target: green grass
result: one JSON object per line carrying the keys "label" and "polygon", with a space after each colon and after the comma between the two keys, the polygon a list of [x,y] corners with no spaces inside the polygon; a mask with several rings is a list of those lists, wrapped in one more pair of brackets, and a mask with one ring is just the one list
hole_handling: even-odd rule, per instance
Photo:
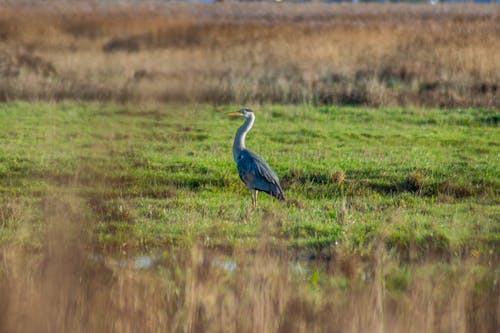
{"label": "green grass", "polygon": [[311,255],[330,255],[339,247],[362,254],[369,254],[379,243],[403,258],[419,258],[425,256],[499,255],[500,241],[500,135],[497,111],[477,109],[458,109],[450,110],[405,108],[379,109],[355,107],[330,107],[265,105],[255,108],[257,119],[254,128],[247,137],[247,146],[265,158],[281,178],[288,202],[284,204],[263,194],[259,196],[259,209],[251,209],[250,193],[239,180],[232,158],[232,138],[241,122],[224,116],[223,111],[238,109],[233,105],[218,107],[204,105],[123,105],[68,102],[62,103],[36,103],[13,102],[0,104],[0,241],[38,247],[48,213],[43,210],[46,197],[78,197],[94,246],[112,250],[123,249],[140,251],[199,243],[209,248],[252,249],[263,241],[279,248],[284,247]]}

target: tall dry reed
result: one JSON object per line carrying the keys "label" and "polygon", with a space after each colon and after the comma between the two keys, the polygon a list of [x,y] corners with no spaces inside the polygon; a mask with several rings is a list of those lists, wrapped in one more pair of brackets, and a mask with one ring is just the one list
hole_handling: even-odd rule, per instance
{"label": "tall dry reed", "polygon": [[149,269],[142,269],[119,254],[110,257],[95,255],[88,229],[92,224],[83,201],[69,191],[47,195],[41,202],[41,215],[47,227],[41,249],[35,253],[27,253],[20,247],[4,245],[0,250],[0,332],[301,332],[497,332],[500,326],[500,297],[497,269],[472,259],[441,264],[421,262],[402,266],[381,245],[370,259],[358,257],[340,249],[329,262],[311,262],[289,258],[285,251],[277,253],[268,246],[265,234],[253,253],[233,253],[229,256],[195,247],[191,249],[165,249]]}

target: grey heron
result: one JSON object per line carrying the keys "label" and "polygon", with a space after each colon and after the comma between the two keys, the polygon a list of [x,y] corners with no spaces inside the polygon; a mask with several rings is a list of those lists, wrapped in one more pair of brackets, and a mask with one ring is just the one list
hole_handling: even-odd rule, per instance
{"label": "grey heron", "polygon": [[245,148],[245,137],[252,127],[255,120],[255,114],[251,109],[244,107],[238,111],[225,113],[229,116],[237,116],[245,118],[245,122],[239,128],[236,133],[233,145],[233,157],[238,169],[239,177],[252,192],[252,205],[255,209],[257,205],[257,191],[261,191],[269,194],[280,200],[285,200],[284,194],[277,175],[264,160],[264,159],[257,154]]}

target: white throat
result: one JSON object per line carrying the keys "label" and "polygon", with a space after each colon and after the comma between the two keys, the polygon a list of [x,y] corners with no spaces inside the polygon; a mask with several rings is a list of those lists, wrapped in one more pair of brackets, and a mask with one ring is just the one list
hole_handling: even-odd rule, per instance
{"label": "white throat", "polygon": [[241,151],[245,149],[245,139],[246,135],[252,127],[255,119],[255,115],[252,113],[248,113],[249,116],[246,119],[242,126],[239,127],[236,133],[233,145],[233,157],[235,162],[237,163],[237,159]]}

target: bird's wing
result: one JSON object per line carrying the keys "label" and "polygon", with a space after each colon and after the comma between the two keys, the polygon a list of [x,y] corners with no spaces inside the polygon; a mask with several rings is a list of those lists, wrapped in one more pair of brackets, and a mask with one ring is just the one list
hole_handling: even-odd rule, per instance
{"label": "bird's wing", "polygon": [[[266,162],[258,155],[248,150],[243,150],[240,155],[237,162],[237,166],[240,177],[244,183],[250,186],[255,186],[255,188],[264,191],[269,192],[275,196],[282,197],[282,189],[278,177]],[[273,186],[269,187],[272,183]]]}
{"label": "bird's wing", "polygon": [[262,177],[267,181],[271,183],[275,183],[279,181],[278,177],[265,161],[258,155],[250,151],[246,150],[241,152],[237,162],[238,172],[239,170],[240,177],[246,174],[252,174],[253,177],[258,176]]}

